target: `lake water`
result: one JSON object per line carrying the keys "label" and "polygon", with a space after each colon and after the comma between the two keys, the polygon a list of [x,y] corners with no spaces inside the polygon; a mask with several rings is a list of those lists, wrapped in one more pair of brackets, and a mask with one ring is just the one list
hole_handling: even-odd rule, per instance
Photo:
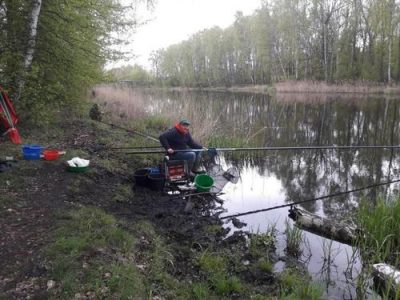
{"label": "lake water", "polygon": [[[326,145],[399,145],[400,103],[398,99],[347,97],[327,97],[323,95],[301,96],[288,94],[277,98],[256,94],[177,92],[165,93],[147,91],[143,95],[149,114],[163,114],[177,119],[184,117],[194,121],[192,135],[203,139],[208,135],[224,136],[226,141],[245,140],[255,147]],[[399,170],[399,150],[369,149],[348,150],[303,150],[289,151],[243,152],[238,156],[231,153],[221,153],[221,161],[225,167],[235,166],[239,168],[241,176],[237,184],[227,184],[223,194],[225,212],[222,216],[295,202],[362,187],[373,184],[397,179]],[[356,283],[362,267],[357,254],[353,258],[353,249],[349,246],[303,231],[304,241],[302,246],[303,254],[300,260],[307,268],[315,281],[321,283],[328,299],[357,299]],[[378,196],[387,197],[398,193],[398,185],[392,184],[359,192],[304,204],[300,207],[318,215],[339,220],[346,218],[356,211],[361,197],[374,202]],[[247,225],[244,230],[263,232],[272,224],[276,224],[279,254],[284,255],[285,241],[285,223],[288,218],[288,208],[240,217]],[[368,289],[363,298],[377,299],[376,295]],[[282,261],[274,267],[278,273],[286,263]],[[221,148],[227,145],[213,145]]]}

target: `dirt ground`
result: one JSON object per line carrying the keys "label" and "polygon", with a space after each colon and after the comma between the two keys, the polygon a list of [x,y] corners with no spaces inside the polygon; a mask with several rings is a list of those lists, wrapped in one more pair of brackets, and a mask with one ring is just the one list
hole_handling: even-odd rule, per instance
{"label": "dirt ground", "polygon": [[[13,145],[4,137],[0,140],[0,160],[10,155],[17,159],[10,169],[0,173],[0,298],[11,299],[42,299],[48,287],[47,268],[42,250],[53,240],[55,230],[59,225],[62,213],[86,205],[99,207],[119,218],[132,222],[143,219],[151,221],[160,234],[171,244],[174,249],[176,263],[174,276],[183,277],[190,277],[191,267],[186,253],[194,243],[199,247],[207,248],[210,243],[222,243],[222,237],[228,232],[220,232],[216,234],[204,234],[204,226],[223,224],[217,216],[220,211],[220,204],[212,199],[200,196],[193,200],[193,208],[187,211],[187,199],[171,197],[156,191],[151,191],[143,187],[135,187],[133,177],[134,170],[157,161],[152,161],[147,158],[136,158],[131,156],[100,150],[99,145],[111,143],[117,146],[127,140],[135,138],[117,130],[97,125],[94,121],[82,120],[66,121],[60,126],[61,130],[56,132],[49,131],[45,132],[20,130],[25,143],[33,143],[64,150],[68,153],[55,161],[36,160],[30,161],[22,160],[21,147]],[[82,174],[67,172],[65,160],[78,154],[91,161],[89,171]],[[131,187],[134,197],[120,201],[113,200],[119,187],[124,185]],[[240,236],[235,241],[235,247],[240,247]]]}
{"label": "dirt ground", "polygon": [[[61,134],[53,133],[46,137],[41,133],[21,130],[24,142],[50,146],[67,151],[66,155],[55,161],[36,160],[28,161],[22,160],[21,147],[12,145],[4,137],[0,142],[0,160],[10,155],[17,159],[17,163],[11,163],[12,168],[0,174],[0,191],[1,195],[0,222],[0,290],[12,298],[22,298],[47,288],[38,284],[39,280],[32,280],[46,274],[46,270],[41,257],[41,249],[49,243],[57,226],[58,215],[64,212],[82,205],[109,206],[111,193],[117,185],[128,180],[127,175],[111,172],[94,163],[88,173],[80,174],[67,172],[65,162],[67,158],[78,152],[86,151],[86,159],[93,159],[87,156],[98,142],[97,138],[102,134],[95,125],[89,127],[90,123],[75,121],[63,125],[65,131]],[[93,158],[105,155],[92,152]]]}

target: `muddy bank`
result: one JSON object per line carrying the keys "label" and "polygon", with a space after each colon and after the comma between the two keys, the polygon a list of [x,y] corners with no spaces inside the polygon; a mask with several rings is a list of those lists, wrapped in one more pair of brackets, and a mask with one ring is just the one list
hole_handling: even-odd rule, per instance
{"label": "muddy bank", "polygon": [[[281,284],[293,274],[274,274],[273,265],[278,259],[274,253],[275,249],[273,232],[258,236],[239,231],[231,235],[218,217],[221,210],[221,204],[212,197],[205,195],[193,197],[191,208],[187,210],[187,199],[173,197],[134,185],[133,171],[146,166],[156,165],[161,161],[158,156],[134,157],[112,151],[100,150],[108,146],[119,147],[145,144],[141,138],[87,119],[64,120],[53,130],[28,130],[22,127],[21,132],[26,142],[64,150],[68,153],[57,161],[21,161],[21,149],[1,139],[0,157],[13,156],[19,161],[6,172],[0,173],[0,228],[2,232],[0,239],[0,296],[7,299],[45,298],[64,299],[95,299],[145,297],[156,299],[261,298],[265,295],[290,295],[298,293],[298,282],[307,278],[299,266],[293,267],[300,275],[283,289]],[[76,156],[91,160],[89,172],[79,174],[67,172],[65,161]]]}

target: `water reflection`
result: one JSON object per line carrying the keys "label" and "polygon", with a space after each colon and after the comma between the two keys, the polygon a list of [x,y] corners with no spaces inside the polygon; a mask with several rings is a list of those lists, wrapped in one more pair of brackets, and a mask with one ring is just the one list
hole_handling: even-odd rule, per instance
{"label": "water reflection", "polygon": [[[184,92],[162,93],[146,92],[144,96],[149,104],[149,110],[155,114],[164,114],[173,111],[178,117],[181,113],[190,114],[201,114],[207,123],[217,119],[220,126],[212,129],[213,134],[249,140],[252,146],[291,146],[314,145],[399,145],[398,131],[400,124],[398,117],[400,108],[398,100],[378,99],[333,99],[322,101],[316,100],[290,101],[287,96],[279,101],[264,95],[223,93],[198,93]],[[234,153],[226,153],[226,161],[242,169],[251,168],[266,179],[273,176],[281,182],[285,202],[294,202],[363,186],[396,178],[399,168],[398,150],[370,149],[358,150],[318,150]],[[329,216],[341,215],[356,208],[359,197],[364,196],[374,201],[378,195],[388,195],[397,187],[393,185],[369,190],[363,193],[339,197],[319,204],[310,202],[302,206],[307,210]],[[221,148],[226,145],[213,145]]]}
{"label": "water reflection", "polygon": [[[274,99],[264,95],[220,93],[158,93],[146,91],[143,96],[148,104],[148,111],[154,114],[162,114],[172,111],[177,117],[184,113],[189,118],[200,113],[206,122],[218,121],[221,126],[214,127],[212,132],[217,135],[246,140],[253,146],[352,145],[399,145],[399,101],[395,99],[331,99],[323,101],[302,99],[294,101],[287,97],[283,99]],[[226,215],[291,203],[370,185],[376,183],[397,179],[400,163],[398,150],[370,149],[353,150],[315,150],[236,153],[224,153],[221,158],[226,167],[237,166],[241,173],[241,180],[237,185],[228,184],[225,189],[225,201]],[[315,279],[324,281],[330,298],[355,298],[354,280],[361,271],[360,262],[353,253],[351,247],[326,240],[313,234],[305,233],[312,255],[308,265],[309,270]],[[362,197],[374,202],[378,196],[387,197],[398,193],[399,184],[392,184],[323,200],[301,204],[304,209],[322,216],[342,219],[356,210]],[[275,223],[280,233],[284,231],[284,223],[287,217],[287,208],[242,217],[241,221],[247,222],[247,230],[265,231],[271,223]],[[213,145],[221,148],[228,145]],[[328,252],[330,261],[325,260]],[[278,243],[284,244],[282,237]]]}

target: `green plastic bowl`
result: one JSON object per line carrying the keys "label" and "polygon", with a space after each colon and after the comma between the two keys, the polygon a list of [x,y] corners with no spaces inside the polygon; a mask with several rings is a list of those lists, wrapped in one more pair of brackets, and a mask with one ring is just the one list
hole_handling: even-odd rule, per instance
{"label": "green plastic bowl", "polygon": [[83,173],[87,171],[88,170],[88,166],[84,167],[75,167],[67,166],[67,171],[75,173]]}
{"label": "green plastic bowl", "polygon": [[200,175],[196,175],[194,182],[196,189],[199,192],[209,192],[214,183],[214,181],[212,177],[208,175],[204,174],[198,174]]}

